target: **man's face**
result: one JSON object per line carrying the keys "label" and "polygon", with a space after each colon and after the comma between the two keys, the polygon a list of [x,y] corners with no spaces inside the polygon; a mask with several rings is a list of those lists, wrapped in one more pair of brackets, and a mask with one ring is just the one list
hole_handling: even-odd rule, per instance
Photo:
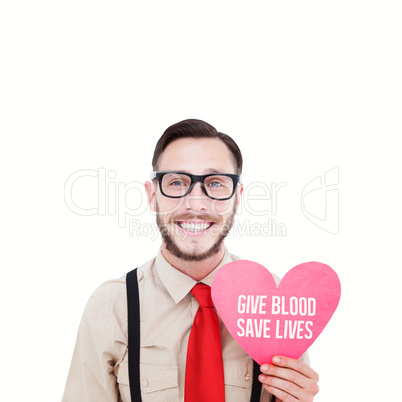
{"label": "man's face", "polygon": [[[157,223],[163,239],[163,246],[176,257],[188,261],[200,261],[217,253],[222,249],[224,239],[232,227],[236,210],[239,203],[242,187],[238,186],[234,195],[230,200],[219,201],[211,199],[202,192],[201,184],[197,183],[189,195],[175,199],[166,197],[161,194],[157,180],[154,180],[152,185],[148,183],[147,188],[148,197],[153,211],[157,212]],[[212,173],[225,173],[236,174],[236,169],[234,159],[232,154],[221,140],[208,138],[194,139],[190,137],[172,141],[161,155],[158,164],[158,171],[177,171],[200,175]]]}

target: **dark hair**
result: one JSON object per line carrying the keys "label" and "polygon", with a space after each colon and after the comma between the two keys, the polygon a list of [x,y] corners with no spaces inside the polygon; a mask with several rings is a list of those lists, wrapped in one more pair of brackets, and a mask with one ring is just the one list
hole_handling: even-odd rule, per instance
{"label": "dark hair", "polygon": [[241,174],[243,161],[241,151],[233,139],[229,135],[219,132],[211,125],[202,120],[192,119],[188,119],[177,123],[167,128],[157,143],[155,149],[152,161],[153,170],[157,170],[157,164],[160,157],[163,152],[169,144],[178,139],[185,138],[217,138],[224,142],[227,147],[232,153],[237,165],[237,174]]}

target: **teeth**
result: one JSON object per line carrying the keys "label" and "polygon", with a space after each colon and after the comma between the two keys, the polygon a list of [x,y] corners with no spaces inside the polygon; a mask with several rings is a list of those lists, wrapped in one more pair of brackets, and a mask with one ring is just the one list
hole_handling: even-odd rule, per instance
{"label": "teeth", "polygon": [[188,231],[198,232],[199,231],[203,231],[207,229],[212,225],[208,223],[189,223],[181,222],[179,223],[178,223],[180,227]]}

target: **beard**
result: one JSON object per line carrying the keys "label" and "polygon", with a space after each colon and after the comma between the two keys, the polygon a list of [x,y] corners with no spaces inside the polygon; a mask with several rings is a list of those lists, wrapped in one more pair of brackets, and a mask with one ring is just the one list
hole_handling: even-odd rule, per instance
{"label": "beard", "polygon": [[[233,225],[237,207],[235,202],[231,213],[230,211],[226,223],[222,224],[223,218],[221,215],[217,217],[206,214],[185,214],[173,216],[170,218],[168,223],[163,222],[158,205],[156,201],[156,216],[157,214],[156,222],[167,249],[169,251],[176,257],[184,261],[193,262],[199,262],[207,259],[217,254],[220,250],[224,240],[229,233]],[[177,221],[191,219],[196,219],[194,218],[203,220],[207,222],[214,222],[214,224],[221,224],[217,238],[215,242],[207,251],[199,252],[195,246],[192,252],[187,252],[181,249],[168,230],[168,224]]]}

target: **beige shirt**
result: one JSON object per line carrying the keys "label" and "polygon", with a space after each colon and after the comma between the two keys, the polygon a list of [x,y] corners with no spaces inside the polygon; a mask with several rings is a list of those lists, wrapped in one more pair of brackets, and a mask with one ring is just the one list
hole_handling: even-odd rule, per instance
{"label": "beige shirt", "polygon": [[[189,292],[197,282],[170,265],[159,251],[156,258],[139,267],[138,272],[141,324],[140,377],[142,402],[170,401],[179,402],[184,400],[185,369],[188,338],[198,306],[197,300]],[[127,308],[125,274],[121,279],[109,281],[101,285],[91,296],[85,309],[80,327],[62,402],[131,402],[129,387],[127,337]],[[224,369],[226,402],[250,402],[253,373],[253,361],[234,340],[220,320]],[[223,259],[216,269],[201,281],[210,286],[215,273],[222,265],[239,259],[226,251]],[[262,388],[261,402],[270,402],[271,396]]]}

